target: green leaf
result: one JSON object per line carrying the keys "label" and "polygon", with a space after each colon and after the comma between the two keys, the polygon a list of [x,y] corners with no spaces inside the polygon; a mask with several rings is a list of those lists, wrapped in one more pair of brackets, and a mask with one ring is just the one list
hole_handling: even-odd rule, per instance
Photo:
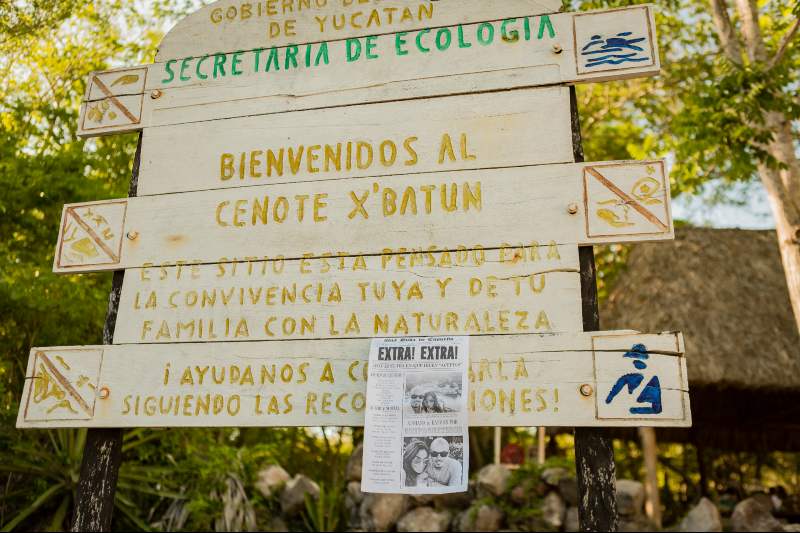
{"label": "green leaf", "polygon": [[23,510],[13,519],[4,525],[0,531],[7,532],[12,531],[24,520],[39,509],[44,504],[61,491],[64,487],[64,483],[59,483],[52,486],[39,496],[36,500]]}

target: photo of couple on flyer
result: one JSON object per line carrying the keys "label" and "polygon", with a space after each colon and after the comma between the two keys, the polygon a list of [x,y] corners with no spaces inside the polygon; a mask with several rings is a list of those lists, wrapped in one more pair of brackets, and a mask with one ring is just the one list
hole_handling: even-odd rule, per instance
{"label": "photo of couple on flyer", "polygon": [[453,413],[457,412],[458,401],[462,393],[460,373],[442,372],[419,373],[410,373],[406,376],[405,393],[405,405],[406,413],[410,415]]}
{"label": "photo of couple on flyer", "polygon": [[462,484],[463,469],[463,437],[412,437],[404,439],[402,482],[404,487],[454,487]]}

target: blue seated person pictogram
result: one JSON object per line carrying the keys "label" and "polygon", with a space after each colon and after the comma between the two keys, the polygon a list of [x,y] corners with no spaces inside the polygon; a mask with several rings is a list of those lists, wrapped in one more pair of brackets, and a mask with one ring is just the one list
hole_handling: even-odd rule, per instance
{"label": "blue seated person pictogram", "polygon": [[585,67],[588,68],[603,65],[618,65],[628,62],[636,63],[650,61],[649,54],[639,44],[647,39],[643,37],[631,38],[633,32],[621,32],[612,37],[605,38],[601,35],[593,35],[589,43],[582,48],[581,54],[585,59]]}
{"label": "blue seated person pictogram", "polygon": [[[662,411],[661,388],[658,376],[653,376],[636,399],[636,403],[642,405],[641,407],[630,407],[630,414],[645,415],[660,414]],[[646,378],[641,372],[627,373],[618,379],[605,400],[606,404],[611,404],[623,389],[627,387],[629,394],[634,394]],[[638,370],[644,370],[648,367],[646,361],[650,358],[646,347],[642,344],[636,344],[622,357],[631,359],[634,367]]]}

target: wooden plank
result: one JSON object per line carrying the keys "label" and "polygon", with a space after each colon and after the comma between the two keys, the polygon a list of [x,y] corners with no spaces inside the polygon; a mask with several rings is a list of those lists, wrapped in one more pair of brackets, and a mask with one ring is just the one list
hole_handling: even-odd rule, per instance
{"label": "wooden plank", "polygon": [[417,336],[570,332],[581,330],[580,285],[576,246],[550,246],[545,243],[540,246],[437,254],[405,254],[381,256],[338,257],[300,261],[255,261],[242,263],[138,269],[128,271],[120,302],[120,315],[114,335],[115,344],[142,343],[241,341],[334,338],[355,338],[367,336],[412,335]]}
{"label": "wooden plank", "polygon": [[[461,25],[280,48],[264,48],[211,55],[196,54],[151,65],[91,74],[78,133],[85,137],[139,130],[143,128],[283,112],[537,86],[610,80],[656,75],[660,69],[652,6],[638,6],[619,10],[512,18],[495,17],[489,22]],[[126,121],[118,115],[115,123],[96,111],[98,105],[113,108],[111,99],[143,94],[141,113]],[[147,69],[144,93],[135,93],[135,84],[108,86],[111,96],[96,87],[98,78],[123,79],[141,71]]]}
{"label": "wooden plank", "polygon": [[[206,427],[363,425],[369,339],[350,340],[99,346],[32,349],[16,427],[23,428],[66,427]],[[468,394],[471,426],[691,426],[691,417],[681,334],[644,335],[631,332],[555,335],[473,336]],[[620,377],[630,373],[641,374],[643,383],[609,398]],[[646,368],[635,369],[630,354],[638,345],[647,348]],[[660,384],[658,399],[641,400],[641,393],[656,376]],[[55,371],[41,363],[44,357],[57,362]],[[73,385],[71,392],[63,388],[56,373]],[[87,411],[77,404],[78,396],[90,407]],[[658,405],[655,413],[639,413]]]}
{"label": "wooden plank", "polygon": [[[673,231],[669,211],[669,194],[663,162],[618,162],[543,166],[374,178],[361,178],[162,195],[65,206],[53,270],[60,273],[111,270],[182,261],[217,263],[251,257],[296,259],[338,255],[380,255],[417,250],[493,249],[508,243],[540,243],[573,244],[672,239]],[[610,188],[586,186],[593,171],[647,206],[645,210],[663,224],[658,225],[631,208]],[[654,179],[661,189],[641,191],[640,182]],[[590,233],[603,223],[603,234]]]}
{"label": "wooden plank", "polygon": [[400,31],[411,31],[429,27],[438,27],[472,23],[509,17],[518,17],[555,13],[561,8],[561,0],[449,0],[427,1],[399,0],[364,1],[344,0],[314,0],[310,2],[283,2],[276,0],[245,2],[238,0],[222,0],[204,7],[181,20],[165,35],[160,44],[156,58],[158,62],[194,55],[214,54],[219,51],[249,50],[270,46],[281,46],[376,35]]}
{"label": "wooden plank", "polygon": [[[570,146],[568,89],[559,87],[457,96],[434,99],[355,106],[273,115],[266,118],[259,116],[145,129],[139,195],[147,195],[256,185],[372,176],[519,166],[572,162]],[[453,158],[443,140],[453,144]]]}

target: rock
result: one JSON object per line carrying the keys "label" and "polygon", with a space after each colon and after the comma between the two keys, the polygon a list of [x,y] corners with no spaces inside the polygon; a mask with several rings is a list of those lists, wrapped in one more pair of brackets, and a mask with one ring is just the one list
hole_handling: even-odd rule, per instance
{"label": "rock", "polygon": [[364,445],[359,444],[353,451],[347,463],[345,473],[347,481],[361,481],[362,477],[363,446]]}
{"label": "rock", "polygon": [[567,507],[562,497],[555,490],[546,495],[542,503],[542,518],[548,526],[559,531],[565,521]]}
{"label": "rock", "polygon": [[278,516],[274,516],[269,518],[266,524],[262,526],[260,530],[267,532],[284,532],[289,531],[288,526],[282,518]]}
{"label": "rock", "polygon": [[434,504],[434,495],[410,495],[412,504],[412,507],[423,507],[430,506]]}
{"label": "rock", "polygon": [[520,505],[524,505],[528,500],[528,492],[523,485],[518,485],[511,490],[510,497],[511,501],[516,504]]}
{"label": "rock", "polygon": [[750,495],[749,498],[758,501],[760,505],[772,512],[775,510],[774,504],[770,495],[764,492],[761,492]]}
{"label": "rock", "polygon": [[451,519],[451,514],[447,511],[438,512],[430,507],[419,507],[404,515],[397,523],[397,532],[444,532],[448,531]]}
{"label": "rock", "polygon": [[576,477],[569,477],[567,478],[562,478],[558,483],[558,491],[564,499],[568,506],[578,506],[578,489]]}
{"label": "rock", "polygon": [[579,515],[577,507],[569,507],[566,512],[565,519],[564,527],[564,531],[569,532],[578,532],[580,528],[579,521]]}
{"label": "rock", "polygon": [[783,531],[787,533],[800,533],[800,524],[787,524],[783,525]]}
{"label": "rock", "polygon": [[645,490],[643,484],[636,481],[623,479],[616,482],[616,497],[619,516],[634,517],[642,514],[645,497]]}
{"label": "rock", "polygon": [[761,499],[755,498],[747,498],[736,505],[731,518],[732,529],[737,532],[744,531],[760,532],[779,531],[783,531],[782,524],[771,514],[771,502],[768,503]]}
{"label": "rock", "polygon": [[272,465],[258,472],[255,487],[265,498],[270,498],[275,495],[277,495],[284,486],[290,479],[290,475],[280,466],[276,465]]}
{"label": "rock", "polygon": [[502,496],[508,489],[511,473],[505,466],[497,464],[492,464],[484,467],[479,471],[476,477],[477,481],[477,493],[479,498],[490,496]]}
{"label": "rock", "polygon": [[305,508],[306,495],[310,495],[312,499],[318,499],[320,494],[319,486],[313,481],[305,475],[297,475],[286,483],[280,497],[281,508],[284,514],[291,516],[298,514]]}
{"label": "rock", "polygon": [[478,511],[474,521],[474,531],[489,532],[497,531],[501,528],[504,515],[501,509],[493,506],[483,505],[478,509]]}
{"label": "rock", "polygon": [[365,493],[361,492],[361,483],[357,481],[352,481],[347,484],[347,491],[345,495],[345,506],[347,518],[347,525],[349,530],[361,530],[360,506],[365,497]]}
{"label": "rock", "polygon": [[346,501],[350,500],[349,501],[356,505],[360,505],[366,495],[361,491],[361,483],[357,481],[352,481],[347,484],[347,490]]}
{"label": "rock", "polygon": [[406,512],[410,505],[410,499],[407,495],[387,494],[367,494],[361,505],[360,514],[363,527],[369,531],[388,531],[394,527],[398,521]]}
{"label": "rock", "polygon": [[720,532],[723,530],[721,518],[718,508],[708,499],[704,497],[698,503],[679,524],[679,531],[688,532]]}
{"label": "rock", "polygon": [[553,468],[548,468],[543,471],[540,477],[543,482],[553,488],[558,488],[559,482],[563,479],[573,477],[572,473],[565,468],[557,467],[551,467]]}
{"label": "rock", "polygon": [[449,509],[453,510],[464,509],[468,508],[472,502],[472,498],[469,492],[461,492],[459,493],[452,493],[432,496],[431,500],[434,506],[438,510]]}
{"label": "rock", "polygon": [[484,504],[476,508],[471,508],[461,514],[457,526],[458,531],[469,532],[493,532],[497,531],[501,528],[503,519],[503,512],[497,507]]}
{"label": "rock", "polygon": [[636,516],[620,517],[619,532],[623,533],[650,532],[656,531],[655,526],[643,515],[634,515]]}

